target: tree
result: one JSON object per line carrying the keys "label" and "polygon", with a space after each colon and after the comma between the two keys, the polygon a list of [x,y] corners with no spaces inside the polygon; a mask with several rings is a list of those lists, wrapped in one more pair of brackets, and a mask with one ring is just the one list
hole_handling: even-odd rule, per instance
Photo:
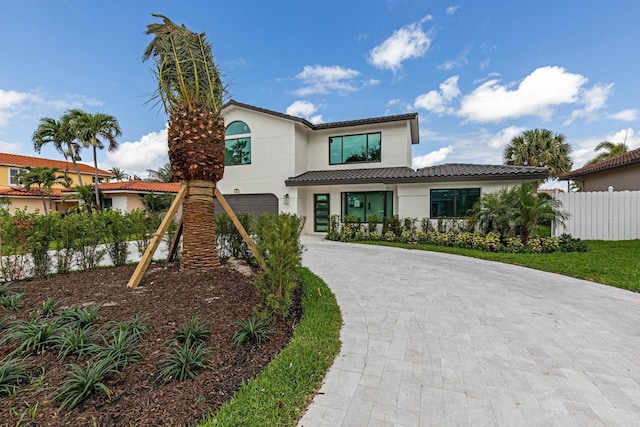
{"label": "tree", "polygon": [[590,160],[587,164],[588,165],[602,161],[611,158],[615,157],[621,154],[625,153],[630,150],[625,143],[621,143],[615,144],[609,141],[603,141],[596,146],[594,150],[596,152],[603,150],[606,150],[598,154],[594,159]]}
{"label": "tree", "polygon": [[158,169],[156,170],[151,169],[147,169],[148,174],[149,178],[148,181],[159,182],[163,182],[167,183],[172,182],[173,178],[173,173],[172,168],[170,163],[166,163]]}
{"label": "tree", "polygon": [[70,116],[68,112],[58,120],[49,117],[41,118],[38,126],[32,137],[35,151],[40,153],[44,145],[51,143],[57,151],[63,155],[66,161],[71,159],[78,178],[79,185],[83,185],[82,178],[77,162],[81,160],[80,153],[82,146],[76,139],[70,127]]}
{"label": "tree", "polygon": [[35,167],[25,166],[25,171],[18,174],[17,179],[18,184],[23,185],[27,191],[31,191],[32,186],[36,187],[41,197],[45,214],[49,213],[48,212],[45,196],[48,196],[49,200],[49,208],[52,204],[51,197],[52,187],[57,184],[68,186],[70,181],[64,176],[59,174],[59,169],[54,167]]}
{"label": "tree", "polygon": [[199,34],[192,32],[183,25],[179,26],[163,15],[152,15],[162,19],[162,23],[148,24],[146,34],[155,36],[143,53],[143,61],[152,60],[156,84],[156,89],[150,101],[160,104],[169,116],[168,141],[170,162],[175,180],[185,181],[188,189],[183,206],[183,245],[181,269],[211,268],[220,265],[215,240],[214,190],[216,182],[223,178],[225,162],[225,129],[222,108],[226,90],[222,83],[219,70],[214,62],[211,46],[203,33]]}
{"label": "tree", "polygon": [[122,134],[117,119],[113,116],[102,113],[89,113],[79,109],[74,109],[69,111],[70,117],[70,124],[72,132],[82,141],[85,147],[91,147],[93,152],[94,166],[95,171],[94,178],[94,183],[95,203],[96,210],[100,210],[98,166],[97,161],[97,149],[104,149],[103,139],[108,143],[108,151],[114,151],[118,146],[116,139]]}
{"label": "tree", "polygon": [[506,202],[509,192],[505,187],[499,191],[483,194],[474,204],[469,212],[468,229],[476,229],[476,227],[486,234],[493,231],[499,232],[502,238],[513,232],[512,221],[514,207]]}
{"label": "tree", "polygon": [[[553,133],[549,130],[545,129],[535,129],[525,131],[520,135],[516,136],[512,140],[505,148],[503,155],[504,165],[510,165],[525,166],[546,167],[550,169],[550,178],[556,178],[572,169],[572,161],[570,156],[571,150],[571,146],[565,142],[565,136],[560,133]],[[533,192],[537,193],[537,183],[534,183]]]}
{"label": "tree", "polygon": [[508,194],[508,204],[514,206],[513,224],[519,232],[523,245],[527,246],[531,232],[535,230],[541,222],[564,221],[568,215],[560,210],[561,204],[559,201],[550,197],[546,194],[534,194],[530,185],[526,184],[513,188]]}
{"label": "tree", "polygon": [[125,173],[126,172],[122,169],[117,167],[112,167],[109,171],[113,174],[113,179],[119,182],[124,181],[129,179],[129,175]]}

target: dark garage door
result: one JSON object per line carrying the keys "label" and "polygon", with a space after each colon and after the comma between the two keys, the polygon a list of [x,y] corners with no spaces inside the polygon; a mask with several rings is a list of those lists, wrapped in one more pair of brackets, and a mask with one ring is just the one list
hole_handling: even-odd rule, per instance
{"label": "dark garage door", "polygon": [[[235,213],[252,213],[256,218],[261,213],[267,213],[278,214],[278,198],[273,194],[225,194],[224,196],[227,201]],[[224,213],[225,211],[217,199],[215,201],[215,213]]]}

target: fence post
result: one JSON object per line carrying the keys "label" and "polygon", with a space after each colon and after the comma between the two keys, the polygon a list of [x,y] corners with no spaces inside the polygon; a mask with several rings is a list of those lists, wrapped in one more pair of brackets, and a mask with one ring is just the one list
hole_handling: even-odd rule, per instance
{"label": "fence post", "polygon": [[612,240],[612,225],[613,205],[613,190],[614,190],[613,186],[609,186],[608,189],[608,240]]}

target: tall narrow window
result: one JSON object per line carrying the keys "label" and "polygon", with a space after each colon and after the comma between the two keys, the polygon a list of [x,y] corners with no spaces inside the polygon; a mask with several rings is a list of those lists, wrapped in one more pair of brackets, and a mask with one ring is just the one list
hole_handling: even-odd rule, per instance
{"label": "tall narrow window", "polygon": [[18,185],[18,176],[20,173],[24,173],[29,172],[25,169],[11,168],[9,168],[9,185],[15,186]]}
{"label": "tall narrow window", "polygon": [[[225,166],[251,164],[251,131],[248,125],[241,121],[235,121],[228,125],[225,134]],[[231,138],[228,136],[234,136]]]}
{"label": "tall narrow window", "polygon": [[330,164],[340,164],[358,162],[381,162],[381,133],[371,133],[369,134],[364,134],[330,137],[329,140],[329,160]]}

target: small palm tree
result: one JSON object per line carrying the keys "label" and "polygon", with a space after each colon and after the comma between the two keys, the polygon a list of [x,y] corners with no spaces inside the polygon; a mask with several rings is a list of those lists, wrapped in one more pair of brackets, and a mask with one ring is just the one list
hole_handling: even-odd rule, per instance
{"label": "small palm tree", "polygon": [[603,141],[595,147],[594,151],[598,152],[602,150],[606,150],[597,155],[596,157],[588,162],[587,165],[592,164],[615,157],[621,154],[625,153],[630,150],[625,143],[621,143],[615,144],[609,141]]}
{"label": "small palm tree", "polygon": [[563,222],[567,219],[567,214],[561,210],[561,203],[545,194],[533,194],[531,185],[525,184],[513,188],[507,195],[506,203],[514,208],[512,221],[514,226],[519,232],[523,245],[527,246],[531,233],[537,228],[539,223],[556,221]]}
{"label": "small palm tree", "polygon": [[125,173],[126,172],[122,169],[117,167],[113,167],[108,171],[112,173],[113,177],[113,179],[119,182],[124,181],[129,179],[129,175]]}
{"label": "small palm tree", "polygon": [[49,117],[41,118],[38,126],[32,137],[35,151],[40,153],[44,145],[51,143],[57,151],[63,155],[66,160],[71,159],[77,175],[79,185],[82,185],[82,176],[78,166],[77,161],[81,160],[80,153],[82,146],[76,139],[70,127],[70,115],[66,112],[59,121]]}
{"label": "small palm tree", "polygon": [[485,234],[494,231],[500,232],[501,238],[506,237],[512,230],[511,219],[512,221],[514,206],[504,202],[508,196],[509,192],[505,187],[497,192],[483,194],[474,204],[472,208],[469,212],[468,228],[472,230],[478,228]]}
{"label": "small palm tree", "polygon": [[151,100],[157,101],[169,116],[168,141],[170,162],[174,179],[186,181],[187,195],[183,204],[183,250],[181,269],[207,268],[220,265],[215,242],[215,222],[213,194],[216,182],[223,178],[225,149],[224,139],[225,129],[222,113],[223,100],[226,92],[221,80],[220,73],[214,62],[211,47],[204,35],[192,32],[183,25],[179,26],[163,15],[152,15],[162,19],[162,23],[148,24],[146,33],[155,36],[144,52],[143,60],[152,60],[157,87]]}
{"label": "small palm tree", "polygon": [[69,182],[65,176],[59,174],[59,169],[54,167],[35,167],[25,166],[25,171],[18,174],[17,179],[18,184],[23,185],[27,191],[31,190],[32,186],[36,187],[41,197],[45,214],[49,213],[48,212],[45,196],[49,197],[49,209],[52,205],[51,194],[53,185],[59,184],[68,186]]}
{"label": "small palm tree", "polygon": [[161,182],[168,183],[173,181],[173,173],[172,168],[170,163],[166,163],[166,164],[162,166],[156,170],[150,169],[146,169],[149,177],[149,181],[157,182]]}
{"label": "small palm tree", "polygon": [[[565,136],[560,133],[554,133],[546,129],[535,129],[528,130],[513,138],[511,142],[506,146],[503,155],[504,164],[509,165],[525,166],[546,167],[550,169],[550,178],[556,178],[565,173],[570,171],[573,163],[570,156],[571,150],[571,146],[565,142]],[[533,192],[537,193],[537,183],[534,183]]]}
{"label": "small palm tree", "polygon": [[97,149],[104,149],[103,139],[108,143],[108,151],[113,151],[117,149],[118,145],[116,139],[122,134],[117,119],[113,116],[102,113],[89,113],[79,109],[74,109],[69,111],[70,119],[70,124],[72,131],[83,143],[85,147],[91,147],[93,152],[94,166],[95,171],[94,178],[95,205],[96,210],[100,210],[98,165],[97,162]]}

